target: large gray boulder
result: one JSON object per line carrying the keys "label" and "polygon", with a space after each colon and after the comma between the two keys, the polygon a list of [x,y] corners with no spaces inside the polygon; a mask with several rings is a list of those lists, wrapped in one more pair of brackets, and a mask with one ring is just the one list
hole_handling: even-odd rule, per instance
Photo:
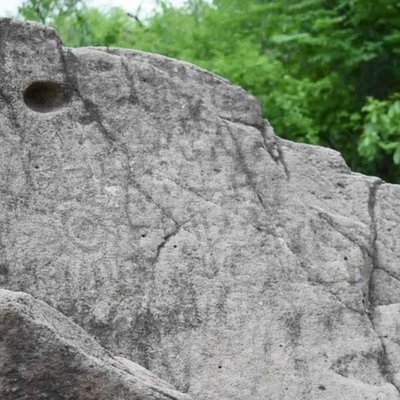
{"label": "large gray boulder", "polygon": [[275,136],[268,122],[262,119],[258,102],[239,87],[192,65],[156,55],[121,49],[91,48],[65,49],[54,30],[36,24],[5,19],[0,21],[0,268],[2,288],[30,293],[72,319],[112,352],[135,361],[198,400],[400,400],[400,187],[351,172],[337,152],[329,149],[284,141]]}

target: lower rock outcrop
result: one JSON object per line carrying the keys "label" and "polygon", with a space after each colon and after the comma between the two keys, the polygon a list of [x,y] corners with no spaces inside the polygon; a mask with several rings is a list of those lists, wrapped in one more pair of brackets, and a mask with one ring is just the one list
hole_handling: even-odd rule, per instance
{"label": "lower rock outcrop", "polygon": [[2,400],[40,400],[44,399],[61,400],[190,400],[189,396],[177,392],[169,385],[138,365],[123,358],[114,356],[99,345],[83,330],[67,318],[46,304],[24,293],[0,290],[0,395]]}

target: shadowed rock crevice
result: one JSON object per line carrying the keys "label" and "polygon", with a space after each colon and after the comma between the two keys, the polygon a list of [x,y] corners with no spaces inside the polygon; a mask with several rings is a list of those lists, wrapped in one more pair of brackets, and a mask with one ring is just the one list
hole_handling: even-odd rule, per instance
{"label": "shadowed rock crevice", "polygon": [[125,72],[125,74],[126,78],[129,83],[130,87],[130,91],[129,100],[132,104],[138,104],[139,102],[139,96],[138,96],[133,77],[131,74],[127,63],[128,61],[123,58],[125,57],[120,57],[121,61],[121,65],[122,65]]}
{"label": "shadowed rock crevice", "polygon": [[[259,124],[252,125],[248,125],[238,120],[228,118],[220,116],[220,118],[230,123],[253,127],[257,129],[261,134],[265,149],[275,163],[282,166],[284,170],[286,176],[289,181],[290,177],[290,172],[287,164],[284,157],[282,146],[281,146],[279,137],[275,136],[272,128],[268,121],[264,120],[262,126],[257,125]],[[267,132],[271,133],[270,137],[267,136]]]}
{"label": "shadowed rock crevice", "polygon": [[377,252],[377,248],[376,244],[378,237],[378,233],[376,217],[376,210],[377,194],[380,186],[384,184],[383,180],[377,179],[371,185],[369,190],[368,205],[368,212],[370,219],[371,246],[370,256],[372,260],[372,270],[371,270],[368,282],[368,298],[369,306],[374,307],[373,296],[372,276],[374,272],[374,269],[379,269],[380,267],[378,261]]}
{"label": "shadowed rock crevice", "polygon": [[86,123],[94,122],[98,125],[99,129],[106,139],[108,143],[112,146],[113,142],[115,142],[115,138],[113,134],[107,130],[102,121],[101,115],[98,106],[89,99],[84,97],[81,92],[78,81],[79,75],[78,67],[79,63],[72,51],[68,49],[64,52],[61,41],[57,41],[58,45],[59,53],[63,67],[65,78],[78,97],[82,102],[87,113],[88,120],[85,120]]}
{"label": "shadowed rock crevice", "polygon": [[377,360],[381,369],[382,373],[391,385],[392,384],[397,389],[400,395],[400,386],[395,383],[393,376],[395,373],[389,360],[387,348],[385,341],[381,339],[380,328],[376,326],[376,322],[373,315],[375,311],[374,294],[373,274],[378,269],[382,269],[379,265],[377,250],[377,246],[378,232],[376,216],[377,201],[379,188],[385,183],[381,180],[377,179],[370,185],[368,203],[368,212],[370,217],[371,247],[370,256],[372,263],[372,268],[370,272],[368,283],[368,294],[367,298],[368,302],[368,308],[366,313],[371,322],[372,327],[376,332],[381,342],[382,349],[380,357]]}

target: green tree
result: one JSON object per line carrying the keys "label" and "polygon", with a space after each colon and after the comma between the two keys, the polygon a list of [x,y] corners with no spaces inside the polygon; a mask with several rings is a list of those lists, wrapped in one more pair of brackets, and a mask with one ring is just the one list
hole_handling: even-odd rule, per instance
{"label": "green tree", "polygon": [[[363,132],[358,143],[358,150],[361,156],[373,164],[382,164],[383,167],[391,164],[384,162],[390,156],[394,165],[400,165],[400,98],[397,96],[386,100],[377,100],[372,98],[368,98],[367,103],[362,110],[365,114]],[[383,170],[383,174],[390,177],[391,171]]]}
{"label": "green tree", "polygon": [[66,17],[69,15],[76,13],[85,6],[84,0],[29,0],[24,2],[18,10],[19,14],[27,19],[37,21],[46,24],[54,23],[61,17]]}

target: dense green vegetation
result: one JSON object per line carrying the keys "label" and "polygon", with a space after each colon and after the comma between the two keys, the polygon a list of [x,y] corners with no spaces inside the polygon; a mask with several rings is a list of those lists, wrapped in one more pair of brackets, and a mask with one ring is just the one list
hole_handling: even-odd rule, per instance
{"label": "dense green vegetation", "polygon": [[352,169],[369,174],[377,175],[390,182],[400,182],[400,2],[396,0],[218,0],[211,1],[197,0],[187,1],[186,6],[178,8],[160,0],[156,14],[144,19],[117,8],[102,10],[85,7],[83,0],[26,0],[19,12],[23,17],[40,21],[55,26],[68,46],[101,45],[134,48],[163,54],[192,62],[224,76],[248,90],[261,100],[264,114],[271,121],[278,135],[294,140],[329,146],[341,152]]}

